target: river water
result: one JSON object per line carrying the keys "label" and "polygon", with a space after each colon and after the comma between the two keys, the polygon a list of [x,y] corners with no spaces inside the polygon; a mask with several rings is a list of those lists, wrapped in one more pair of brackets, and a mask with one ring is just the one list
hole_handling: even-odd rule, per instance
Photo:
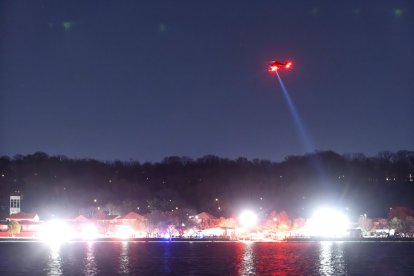
{"label": "river water", "polygon": [[74,242],[54,245],[37,242],[0,242],[0,275],[185,275],[414,275],[414,242],[343,242],[273,243],[215,242]]}

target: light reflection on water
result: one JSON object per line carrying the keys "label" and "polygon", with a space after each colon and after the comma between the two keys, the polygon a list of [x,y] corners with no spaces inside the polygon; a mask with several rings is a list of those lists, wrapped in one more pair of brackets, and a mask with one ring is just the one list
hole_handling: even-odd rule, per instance
{"label": "light reflection on water", "polygon": [[243,253],[241,265],[241,268],[239,272],[240,275],[254,275],[255,273],[254,255],[253,248],[253,243],[249,242],[245,242],[244,252]]}
{"label": "light reflection on water", "polygon": [[320,275],[346,275],[347,273],[345,263],[343,247],[343,243],[325,242],[321,242],[320,247],[320,257],[319,255],[320,264],[319,271]]}
{"label": "light reflection on water", "polygon": [[125,241],[124,241],[122,242],[121,243],[121,249],[119,259],[119,272],[122,274],[129,274],[131,273],[130,268],[130,258],[129,247],[129,243]]}
{"label": "light reflection on water", "polygon": [[86,247],[86,254],[83,261],[84,265],[84,274],[87,275],[97,275],[98,269],[97,271],[97,266],[95,260],[94,243],[92,242],[87,242]]}
{"label": "light reflection on water", "polygon": [[47,265],[47,275],[61,275],[62,273],[62,266],[61,262],[62,262],[60,254],[61,247],[61,243],[53,243],[49,244],[50,249],[48,262]]}
{"label": "light reflection on water", "polygon": [[[292,266],[298,263],[303,263],[298,252],[294,249],[290,252],[286,252],[286,246],[280,247],[280,244],[269,244],[264,247],[257,243],[251,242],[244,242],[236,244],[239,251],[235,260],[239,264],[237,274],[242,275],[254,275],[261,271],[267,271],[267,267],[271,267],[279,272],[291,270]],[[106,244],[90,242],[77,244],[71,244],[76,248],[80,245],[82,245],[84,253],[82,257],[83,266],[82,271],[84,275],[97,275],[103,271],[98,269],[96,256],[100,254],[101,247],[104,247],[112,258],[106,262],[113,262],[114,266],[114,272],[125,275],[134,274],[137,265],[143,265],[137,263],[139,258],[136,255],[137,248],[140,244],[123,241],[118,243]],[[347,274],[344,257],[344,252],[342,244],[330,242],[323,242],[318,245],[319,251],[319,256],[313,256],[319,258],[318,271],[318,275],[343,275]],[[64,247],[60,244],[49,244],[49,254],[46,271],[48,275],[63,275],[62,260],[61,250],[71,252],[70,247]],[[168,242],[158,244],[160,247],[159,256],[153,256],[162,260],[162,274],[172,274],[172,266],[175,259],[181,252],[177,250],[176,244]],[[191,256],[196,261],[200,260],[200,256],[197,252],[191,251]],[[262,252],[263,248],[270,250],[269,254]],[[220,246],[232,246],[235,244],[229,243]],[[193,250],[193,244],[191,244],[191,250]],[[213,256],[203,256],[209,258]],[[311,271],[310,267],[306,269]],[[76,264],[76,260],[72,260]],[[96,247],[100,248],[98,251]]]}
{"label": "light reflection on water", "polygon": [[168,241],[164,243],[164,248],[162,261],[163,263],[163,273],[166,274],[170,274],[171,272],[171,246],[171,242]]}
{"label": "light reflection on water", "polygon": [[375,275],[414,275],[414,266],[411,255],[414,250],[414,243],[391,242],[333,243],[265,243],[217,242],[195,242],[191,243],[181,242],[88,242],[77,242],[51,246],[41,243],[10,243],[0,242],[0,275],[160,275],[276,275]]}

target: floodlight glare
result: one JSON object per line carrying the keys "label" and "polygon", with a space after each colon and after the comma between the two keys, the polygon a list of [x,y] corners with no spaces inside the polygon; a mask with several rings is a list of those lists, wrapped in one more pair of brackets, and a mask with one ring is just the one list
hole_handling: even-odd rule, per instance
{"label": "floodlight glare", "polygon": [[81,231],[81,235],[82,239],[87,240],[93,240],[97,238],[99,234],[97,229],[95,225],[91,224],[85,224],[87,225],[83,225]]}
{"label": "floodlight glare", "polygon": [[54,220],[46,222],[42,225],[40,233],[40,238],[44,241],[50,243],[59,243],[64,242],[72,238],[73,236],[73,229],[68,225],[64,222],[59,220]]}
{"label": "floodlight glare", "polygon": [[253,212],[249,210],[245,210],[240,214],[239,218],[241,225],[247,228],[249,228],[255,226],[257,223],[257,215]]}
{"label": "floodlight glare", "polygon": [[311,219],[311,225],[312,231],[315,236],[326,237],[340,237],[344,236],[349,226],[349,220],[347,216],[340,212],[336,210],[327,208],[323,208],[316,211]]}
{"label": "floodlight glare", "polygon": [[118,229],[116,233],[117,238],[123,239],[127,239],[132,237],[133,235],[133,229],[129,226],[125,225],[121,225]]}

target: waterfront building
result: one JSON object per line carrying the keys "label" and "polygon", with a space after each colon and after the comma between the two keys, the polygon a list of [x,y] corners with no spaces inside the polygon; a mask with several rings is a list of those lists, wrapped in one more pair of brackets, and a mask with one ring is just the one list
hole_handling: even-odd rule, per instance
{"label": "waterfront building", "polygon": [[197,227],[197,228],[202,229],[214,228],[218,227],[219,223],[219,219],[216,217],[206,212],[202,212],[194,216],[194,217]]}
{"label": "waterfront building", "polygon": [[21,196],[19,195],[14,195],[10,196],[10,205],[9,213],[10,215],[18,213],[22,212],[21,211]]}
{"label": "waterfront building", "polygon": [[15,213],[11,214],[8,218],[5,218],[9,221],[14,221],[19,222],[19,223],[24,221],[29,222],[34,222],[36,223],[40,221],[39,217],[36,213],[32,213],[20,212],[19,213]]}

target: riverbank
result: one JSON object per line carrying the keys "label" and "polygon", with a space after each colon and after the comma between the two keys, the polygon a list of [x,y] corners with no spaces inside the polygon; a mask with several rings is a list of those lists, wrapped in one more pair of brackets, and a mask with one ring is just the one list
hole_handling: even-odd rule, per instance
{"label": "riverbank", "polygon": [[[208,238],[140,238],[126,238],[122,239],[118,238],[98,238],[89,240],[85,239],[76,239],[66,240],[69,242],[87,242],[91,241],[96,242],[120,242],[124,241],[135,242],[164,242],[168,241],[175,242],[283,242],[305,243],[320,242],[414,242],[414,238],[388,237],[390,238],[352,238],[354,239],[346,238],[287,238],[284,240],[279,241],[273,240],[237,240],[231,239],[227,237],[210,237]],[[31,237],[1,237],[0,242],[42,242],[45,241],[39,238]]]}
{"label": "riverbank", "polygon": [[[102,242],[116,242],[120,241],[143,242],[162,242],[166,241],[183,242],[189,242],[200,241],[213,242],[230,241],[234,241],[229,238],[225,237],[211,237],[207,238],[126,238],[122,239],[118,238],[98,238],[89,240],[85,239],[71,239],[67,241],[72,242],[83,242],[87,241]],[[45,240],[33,237],[1,237],[0,242],[41,242]]]}
{"label": "riverbank", "polygon": [[392,242],[401,241],[414,241],[414,238],[393,237],[379,238],[381,237],[363,238],[365,237],[357,238],[334,238],[312,237],[308,237],[304,238],[300,237],[290,237],[292,238],[287,238],[283,241],[288,242],[322,242],[326,241],[341,242],[381,242],[394,241]]}

